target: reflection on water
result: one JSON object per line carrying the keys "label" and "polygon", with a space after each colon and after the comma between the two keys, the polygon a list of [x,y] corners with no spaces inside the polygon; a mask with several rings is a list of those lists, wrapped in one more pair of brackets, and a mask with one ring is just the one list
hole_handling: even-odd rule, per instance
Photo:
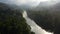
{"label": "reflection on water", "polygon": [[31,31],[35,32],[37,34],[52,34],[54,33],[47,32],[40,27],[32,20],[27,16],[27,13],[24,9],[23,16],[26,20],[27,24],[31,26]]}

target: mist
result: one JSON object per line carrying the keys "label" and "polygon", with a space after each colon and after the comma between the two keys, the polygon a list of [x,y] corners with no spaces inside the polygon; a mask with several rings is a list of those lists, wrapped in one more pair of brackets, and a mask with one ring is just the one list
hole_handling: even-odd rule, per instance
{"label": "mist", "polygon": [[[52,5],[53,5],[60,2],[60,0],[0,0],[0,2],[6,3],[9,4],[14,4],[19,5],[17,6],[24,5],[34,7],[35,5],[35,7],[42,3],[43,3],[49,6]],[[45,6],[45,5],[44,4],[44,6]]]}
{"label": "mist", "polygon": [[[8,4],[12,5],[11,4],[13,5],[14,4],[18,6],[22,6],[23,8],[23,5],[25,9],[29,7],[30,8],[35,9],[33,10],[38,9],[41,10],[38,8],[43,7],[50,7],[57,5],[59,2],[60,4],[60,0],[46,0],[48,1],[44,0],[46,1],[41,0],[43,1],[39,0],[0,0],[0,2]],[[24,12],[23,16],[26,20],[26,21],[31,27],[32,28],[31,31],[35,32],[37,34],[54,34],[49,32],[48,32],[43,29],[40,27],[32,20],[28,17],[26,12],[29,12],[24,10],[25,14]],[[33,7],[35,8],[32,8]],[[53,8],[54,8],[55,7],[53,7]]]}

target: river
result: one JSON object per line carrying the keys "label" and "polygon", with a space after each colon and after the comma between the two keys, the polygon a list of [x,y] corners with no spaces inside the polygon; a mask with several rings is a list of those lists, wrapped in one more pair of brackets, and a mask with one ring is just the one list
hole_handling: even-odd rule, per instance
{"label": "river", "polygon": [[49,32],[48,32],[43,29],[40,27],[32,20],[27,16],[27,14],[26,10],[24,10],[23,15],[23,16],[26,20],[27,24],[31,26],[31,31],[35,32],[35,34],[54,34]]}

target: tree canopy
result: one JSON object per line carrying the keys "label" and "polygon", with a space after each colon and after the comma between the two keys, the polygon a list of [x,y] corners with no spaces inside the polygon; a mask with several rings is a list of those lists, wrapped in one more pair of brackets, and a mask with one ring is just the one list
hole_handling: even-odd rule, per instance
{"label": "tree canopy", "polygon": [[[32,34],[31,29],[31,27],[27,24],[25,19],[23,17],[21,11],[20,13],[21,10],[14,9],[10,9],[13,7],[10,7],[7,5],[3,3],[0,3],[0,34]],[[34,33],[33,32],[33,34],[34,34]]]}

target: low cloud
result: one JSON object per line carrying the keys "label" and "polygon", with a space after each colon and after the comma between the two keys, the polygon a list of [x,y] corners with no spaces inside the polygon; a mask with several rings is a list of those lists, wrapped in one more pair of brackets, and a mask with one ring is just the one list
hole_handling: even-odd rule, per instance
{"label": "low cloud", "polygon": [[23,5],[35,6],[36,6],[41,2],[51,1],[53,3],[48,3],[50,4],[57,3],[55,2],[60,2],[60,0],[0,0],[0,2],[2,2],[12,4]]}

